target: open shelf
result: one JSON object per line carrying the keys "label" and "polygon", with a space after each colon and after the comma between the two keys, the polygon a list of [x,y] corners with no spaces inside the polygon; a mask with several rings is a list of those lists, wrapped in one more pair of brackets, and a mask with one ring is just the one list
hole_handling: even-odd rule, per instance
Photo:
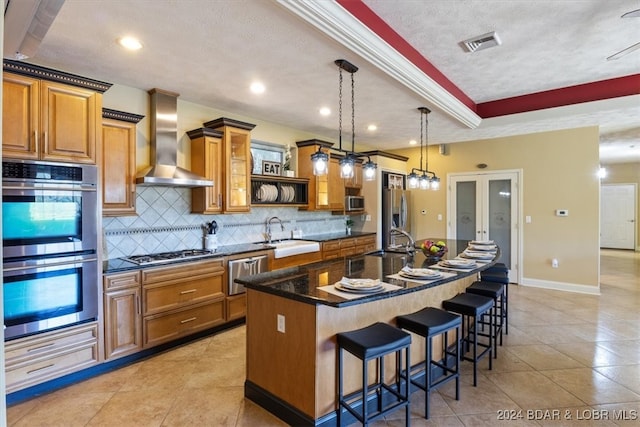
{"label": "open shelf", "polygon": [[[251,175],[251,204],[254,206],[294,206],[299,207],[304,206],[308,206],[308,178],[293,178],[277,176],[257,175]],[[277,196],[275,200],[264,201],[260,199],[261,187],[264,185],[272,185],[276,187],[277,191]],[[287,191],[293,191],[293,197],[291,201],[285,200]],[[289,186],[293,190],[288,190]]]}

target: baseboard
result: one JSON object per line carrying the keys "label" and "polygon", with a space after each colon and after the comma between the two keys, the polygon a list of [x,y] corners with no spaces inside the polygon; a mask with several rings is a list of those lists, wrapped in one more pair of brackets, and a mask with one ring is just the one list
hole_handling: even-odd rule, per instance
{"label": "baseboard", "polygon": [[594,295],[600,295],[600,287],[586,285],[552,281],[528,278],[523,278],[521,284],[519,285],[554,290]]}

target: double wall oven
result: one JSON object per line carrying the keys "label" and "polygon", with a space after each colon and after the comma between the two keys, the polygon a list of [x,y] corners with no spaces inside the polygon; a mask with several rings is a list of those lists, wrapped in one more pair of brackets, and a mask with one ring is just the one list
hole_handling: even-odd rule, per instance
{"label": "double wall oven", "polygon": [[8,340],[96,319],[98,314],[98,283],[97,230],[97,169],[95,165],[82,165],[15,160],[2,162],[3,279],[5,340]]}

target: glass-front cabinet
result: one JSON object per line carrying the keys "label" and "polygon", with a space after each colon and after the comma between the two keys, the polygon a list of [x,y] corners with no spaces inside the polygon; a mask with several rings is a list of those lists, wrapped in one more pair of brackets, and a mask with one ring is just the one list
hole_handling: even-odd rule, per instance
{"label": "glass-front cabinet", "polygon": [[[213,180],[214,185],[205,189],[194,189],[193,211],[208,213],[221,212],[250,212],[251,164],[251,131],[256,125],[227,118],[220,118],[204,123],[204,129],[187,132],[192,140],[192,144],[198,145],[202,144],[209,149],[203,150],[202,155],[194,156],[192,151],[192,170],[194,163],[194,158],[200,158],[199,162],[204,162],[201,168],[193,169]],[[211,135],[212,131],[219,132],[220,138],[219,143],[216,135]],[[199,194],[197,198],[195,192]]]}

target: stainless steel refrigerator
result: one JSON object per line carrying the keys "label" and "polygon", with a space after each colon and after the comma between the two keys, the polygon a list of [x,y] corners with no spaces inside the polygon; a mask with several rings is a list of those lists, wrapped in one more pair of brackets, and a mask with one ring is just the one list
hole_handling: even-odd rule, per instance
{"label": "stainless steel refrigerator", "polygon": [[385,249],[393,249],[394,242],[397,245],[406,243],[403,239],[403,237],[398,235],[392,236],[390,230],[394,227],[411,234],[411,214],[410,207],[411,195],[409,191],[400,189],[393,189],[383,188],[382,207],[382,247]]}

